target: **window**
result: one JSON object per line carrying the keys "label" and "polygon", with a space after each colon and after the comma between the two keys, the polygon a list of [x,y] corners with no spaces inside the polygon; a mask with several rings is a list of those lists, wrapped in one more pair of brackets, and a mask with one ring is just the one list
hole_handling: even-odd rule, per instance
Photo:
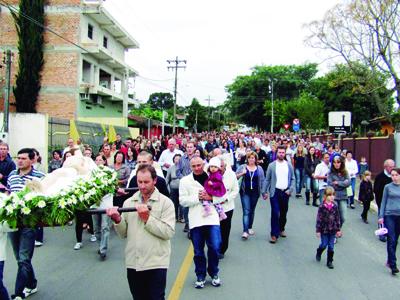
{"label": "window", "polygon": [[104,36],[103,39],[103,46],[104,48],[108,48],[108,38]]}
{"label": "window", "polygon": [[88,38],[93,39],[93,31],[94,29],[92,25],[90,24],[88,24]]}

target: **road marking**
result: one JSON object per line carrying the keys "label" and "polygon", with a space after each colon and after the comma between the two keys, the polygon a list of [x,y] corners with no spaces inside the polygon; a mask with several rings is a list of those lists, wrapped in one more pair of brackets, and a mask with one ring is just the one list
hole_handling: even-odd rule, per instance
{"label": "road marking", "polygon": [[167,299],[170,300],[177,300],[179,299],[191,265],[193,260],[194,253],[192,243],[190,243],[188,249],[187,253],[183,261],[175,281],[172,287],[168,297]]}

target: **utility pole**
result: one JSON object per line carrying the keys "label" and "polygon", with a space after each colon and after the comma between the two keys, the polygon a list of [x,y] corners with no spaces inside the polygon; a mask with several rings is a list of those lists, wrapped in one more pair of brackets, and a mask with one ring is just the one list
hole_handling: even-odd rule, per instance
{"label": "utility pole", "polygon": [[213,101],[215,101],[209,97],[211,96],[209,96],[207,100],[206,98],[205,101],[208,101],[208,131],[210,131],[210,119],[211,115],[210,117],[211,113],[210,108],[211,108],[210,106],[210,102]]}
{"label": "utility pole", "polygon": [[195,133],[197,133],[198,127],[198,110],[196,110],[195,121]]}
{"label": "utility pole", "polygon": [[271,129],[271,133],[275,132],[274,131],[273,126],[274,128],[274,80],[272,79],[270,79],[271,84],[270,85],[271,99]]}
{"label": "utility pole", "polygon": [[5,53],[4,61],[3,61],[6,66],[5,88],[4,97],[4,116],[3,125],[4,133],[8,134],[9,130],[9,102],[10,98],[11,82],[11,63],[12,55],[11,50],[7,50]]}
{"label": "utility pole", "polygon": [[[173,133],[177,132],[176,131],[176,112],[177,92],[177,83],[178,69],[181,68],[186,68],[186,65],[187,61],[185,60],[179,60],[177,55],[176,60],[167,60],[168,64],[170,64],[174,63],[176,65],[168,66],[167,65],[167,69],[170,70],[170,69],[175,70],[175,78],[174,97],[173,118]],[[185,64],[185,66],[180,65],[181,63]]]}

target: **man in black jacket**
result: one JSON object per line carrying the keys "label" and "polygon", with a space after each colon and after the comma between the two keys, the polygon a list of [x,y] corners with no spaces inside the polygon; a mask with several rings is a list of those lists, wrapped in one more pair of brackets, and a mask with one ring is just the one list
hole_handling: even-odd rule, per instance
{"label": "man in black jacket", "polygon": [[9,173],[17,168],[15,164],[9,155],[9,147],[7,143],[1,142],[0,145],[0,184],[1,182],[0,188],[0,192],[4,192],[7,185],[7,181]]}
{"label": "man in black jacket", "polygon": [[[374,183],[374,190],[375,198],[378,208],[378,215],[380,210],[383,194],[384,186],[392,182],[391,176],[391,172],[392,170],[395,166],[395,162],[391,159],[387,159],[384,163],[384,170],[376,176]],[[382,242],[386,242],[386,237],[384,236],[379,236],[379,238]]]}
{"label": "man in black jacket", "polygon": [[[132,189],[136,189],[126,192],[125,194],[114,196],[114,205],[117,206],[122,207],[125,200],[132,196],[136,192],[138,187],[136,174],[127,182],[127,188]],[[139,166],[144,164],[153,165],[153,161],[152,154],[146,151],[139,152],[137,159],[137,165]],[[158,175],[157,174],[157,178],[155,186],[161,194],[166,195],[169,199],[170,195],[169,190],[168,190],[166,182],[164,178]],[[131,171],[136,173],[136,170]]]}

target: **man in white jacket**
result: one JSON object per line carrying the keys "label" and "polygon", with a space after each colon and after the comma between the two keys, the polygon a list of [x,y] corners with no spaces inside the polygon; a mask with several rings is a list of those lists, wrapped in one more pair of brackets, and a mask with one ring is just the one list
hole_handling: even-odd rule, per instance
{"label": "man in white jacket", "polygon": [[[204,183],[209,176],[204,170],[204,161],[199,157],[193,157],[190,161],[190,165],[192,173],[182,178],[179,187],[179,194],[180,204],[185,207],[189,207],[189,226],[191,238],[194,250],[194,256],[195,272],[198,280],[195,283],[195,287],[200,289],[204,287],[207,270],[212,279],[211,284],[214,286],[220,286],[221,282],[218,273],[219,254],[221,243],[221,236],[219,216],[213,204],[224,202],[225,197],[211,197],[204,189]],[[208,201],[212,202],[209,214],[204,214],[203,201]],[[206,259],[204,247],[207,243],[208,250]]]}

